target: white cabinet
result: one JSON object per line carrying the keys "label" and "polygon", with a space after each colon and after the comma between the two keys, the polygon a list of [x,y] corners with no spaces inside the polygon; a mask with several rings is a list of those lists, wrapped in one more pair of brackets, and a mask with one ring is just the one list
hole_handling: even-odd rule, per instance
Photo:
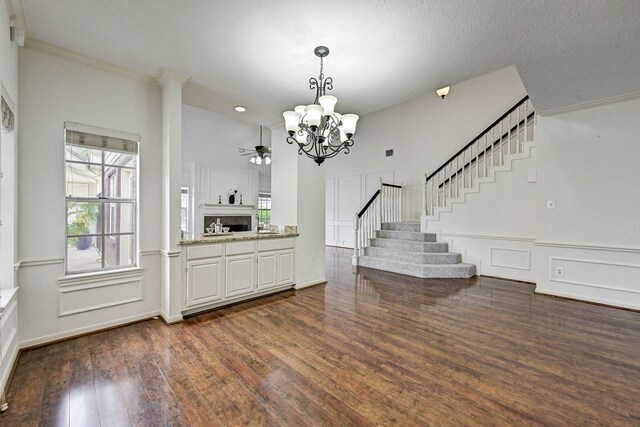
{"label": "white cabinet", "polygon": [[187,307],[195,306],[207,303],[219,301],[223,298],[223,286],[224,280],[223,270],[224,266],[222,257],[216,258],[205,259],[187,262],[187,270],[186,303]]}
{"label": "white cabinet", "polygon": [[293,238],[272,239],[240,240],[223,243],[204,244],[187,246],[183,252],[183,292],[184,310],[191,313],[237,302],[260,295],[264,295],[292,287],[295,282],[295,261],[294,248],[295,242]]}
{"label": "white cabinet", "polygon": [[277,285],[279,286],[288,284],[292,284],[294,281],[294,252],[292,248],[288,250],[282,250],[277,252]]}
{"label": "white cabinet", "polygon": [[278,285],[277,268],[277,263],[278,253],[274,251],[269,252],[264,252],[258,253],[258,281],[257,285],[259,290],[271,288]]}
{"label": "white cabinet", "polygon": [[256,259],[253,253],[248,254],[226,256],[226,279],[225,281],[226,289],[225,298],[234,297],[253,293],[256,288]]}

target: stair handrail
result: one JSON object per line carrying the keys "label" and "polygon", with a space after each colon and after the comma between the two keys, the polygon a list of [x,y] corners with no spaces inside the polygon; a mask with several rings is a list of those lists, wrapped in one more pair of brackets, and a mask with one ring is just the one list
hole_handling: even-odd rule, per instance
{"label": "stair handrail", "polygon": [[384,183],[380,178],[380,186],[367,202],[362,209],[356,212],[354,218],[354,247],[353,264],[357,265],[358,256],[362,254],[363,250],[374,236],[376,231],[380,230],[382,222],[397,222],[401,221],[402,215],[402,185]]}
{"label": "stair handrail", "polygon": [[521,153],[524,148],[524,143],[533,140],[535,128],[535,111],[527,95],[509,109],[433,172],[429,174],[425,174],[422,216],[433,215],[434,208],[446,206],[448,199],[460,197],[460,189],[472,187],[475,179],[486,177],[490,170],[496,166],[503,166],[505,156]]}
{"label": "stair handrail", "polygon": [[455,154],[446,161],[437,169],[426,178],[427,181],[434,177],[434,176],[466,150],[470,147],[478,140],[503,120],[510,114],[512,113],[520,106],[530,98],[527,94],[526,96],[519,101],[490,125],[481,132],[467,144]]}

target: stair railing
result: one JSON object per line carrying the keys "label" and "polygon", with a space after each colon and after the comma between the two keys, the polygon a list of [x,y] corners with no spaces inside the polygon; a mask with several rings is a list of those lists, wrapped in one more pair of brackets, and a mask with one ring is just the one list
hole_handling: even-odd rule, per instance
{"label": "stair railing", "polygon": [[380,180],[380,187],[372,196],[361,210],[355,214],[354,221],[355,238],[354,241],[354,258],[357,266],[357,258],[364,253],[364,248],[370,245],[370,240],[374,238],[377,231],[381,229],[382,223],[395,222],[400,222],[402,219],[402,186],[385,183]]}
{"label": "stair railing", "polygon": [[492,168],[504,165],[505,156],[522,153],[525,143],[534,140],[535,124],[535,112],[528,96],[526,96],[506,112],[437,169],[429,175],[425,174],[423,197],[423,215],[430,216],[434,214],[436,208],[445,207],[448,200],[459,197],[461,190],[472,187],[477,179],[487,177]]}

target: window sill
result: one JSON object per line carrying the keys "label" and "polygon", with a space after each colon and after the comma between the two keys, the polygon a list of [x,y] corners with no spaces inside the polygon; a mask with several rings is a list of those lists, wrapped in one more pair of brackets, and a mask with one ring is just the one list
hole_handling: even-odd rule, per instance
{"label": "window sill", "polygon": [[141,278],[143,273],[144,269],[140,267],[132,267],[130,268],[119,269],[113,270],[101,271],[64,276],[58,280],[59,286],[69,286],[92,283],[114,279],[131,278]]}

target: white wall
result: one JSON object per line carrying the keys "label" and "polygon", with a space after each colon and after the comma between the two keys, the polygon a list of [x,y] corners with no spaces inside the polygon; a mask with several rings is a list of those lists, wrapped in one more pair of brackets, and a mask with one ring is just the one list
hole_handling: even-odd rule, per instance
{"label": "white wall", "polygon": [[[253,149],[260,141],[260,129],[258,125],[222,115],[187,105],[183,105],[182,114],[182,158],[183,170],[189,170],[192,164],[196,163],[205,167],[222,170],[259,172],[260,191],[269,192],[271,180],[271,165],[257,165],[250,163],[247,156],[241,157],[237,148]],[[263,134],[262,141],[265,146],[271,146],[271,129],[263,126]],[[246,199],[244,203],[250,203]]]}
{"label": "white wall", "polygon": [[283,127],[272,129],[273,141],[272,198],[272,224],[279,225],[297,225],[300,236],[296,240],[296,288],[300,288],[325,281],[325,172],[323,167],[318,165],[306,156],[298,156],[297,147],[286,143],[286,133]]}
{"label": "white wall", "polygon": [[[420,216],[424,175],[433,171],[524,96],[526,92],[515,67],[509,67],[504,69],[453,85],[446,99],[442,100],[433,92],[426,93],[411,101],[389,107],[361,117],[355,137],[355,144],[350,154],[338,156],[324,163],[327,179],[385,171],[393,171],[396,184],[402,183],[403,187],[405,220],[418,220]],[[394,149],[394,157],[385,157],[385,149]]]}
{"label": "white wall", "polygon": [[394,171],[374,172],[353,175],[349,175],[326,179],[326,220],[325,239],[327,245],[340,247],[353,248],[355,235],[354,228],[354,221],[355,213],[359,211],[380,187],[380,180],[390,184],[394,183]]}
{"label": "white wall", "polygon": [[480,183],[479,192],[465,194],[465,202],[452,204],[450,211],[441,212],[436,220],[427,220],[427,230],[438,234],[438,240],[449,243],[449,251],[461,253],[464,261],[475,264],[479,274],[532,282],[536,280],[535,250],[537,189],[537,182],[531,182],[535,176],[537,165],[537,149],[535,144],[527,144],[528,157],[515,159],[508,163],[512,169],[495,173],[495,181]]}
{"label": "white wall", "polygon": [[[147,80],[128,77],[30,48],[23,48],[20,54],[20,190],[19,205],[21,222],[19,227],[21,267],[18,273],[20,287],[20,321],[22,345],[30,345],[132,320],[158,314],[160,306],[161,190],[161,88]],[[59,279],[64,276],[65,226],[64,157],[63,124],[66,120],[140,134],[139,211],[139,240],[141,273],[108,281],[94,280],[72,283],[60,283]]]}
{"label": "white wall", "polygon": [[14,43],[10,41],[10,13],[4,0],[0,6],[0,79],[7,90],[8,94],[17,105],[18,102],[18,48]]}
{"label": "white wall", "polygon": [[19,331],[18,322],[18,311],[15,293],[16,282],[15,277],[14,264],[17,260],[17,218],[16,200],[18,192],[17,169],[17,161],[18,155],[17,144],[19,116],[18,108],[18,46],[10,41],[10,13],[5,1],[0,6],[0,85],[2,89],[2,95],[12,107],[15,118],[15,126],[14,131],[0,134],[0,167],[2,174],[0,181],[0,215],[2,222],[0,230],[0,385],[0,392],[4,391],[5,385],[18,354]]}
{"label": "white wall", "polygon": [[[640,99],[635,99],[542,117],[538,121],[538,160],[537,239],[536,246],[538,270],[536,291],[638,309],[640,308],[640,228],[638,224],[640,216],[640,174],[638,170],[640,163]],[[550,210],[545,207],[548,200],[555,201],[555,209]],[[562,275],[558,274],[557,268],[562,268]]]}
{"label": "white wall", "polygon": [[298,159],[297,148],[286,143],[286,132],[283,126],[272,129],[272,150],[273,156],[272,165],[272,215],[271,222],[275,225],[296,225],[298,217],[297,205],[298,201]]}

